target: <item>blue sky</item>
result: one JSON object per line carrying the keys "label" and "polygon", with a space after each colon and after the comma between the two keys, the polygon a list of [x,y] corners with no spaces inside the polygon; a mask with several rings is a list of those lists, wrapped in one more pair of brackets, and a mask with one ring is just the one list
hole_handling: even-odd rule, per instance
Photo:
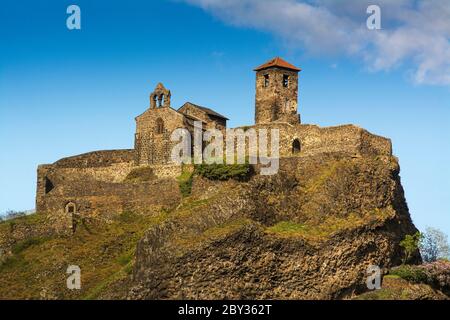
{"label": "blue sky", "polygon": [[[448,167],[450,160],[450,85],[446,83],[445,74],[437,74],[435,68],[421,78],[418,65],[430,65],[411,54],[386,67],[390,51],[377,50],[373,56],[367,54],[378,40],[356,54],[337,51],[329,54],[305,41],[301,33],[294,29],[297,38],[290,38],[278,30],[256,23],[256,17],[248,23],[240,23],[242,11],[227,8],[226,15],[210,1],[81,1],[5,1],[0,8],[0,155],[0,213],[9,209],[20,210],[33,209],[37,164],[53,162],[63,157],[95,150],[123,148],[133,148],[134,118],[149,106],[149,94],[159,81],[172,91],[172,105],[177,107],[188,101],[210,107],[229,117],[231,127],[253,123],[254,109],[254,67],[278,55],[303,69],[300,79],[299,108],[303,122],[324,126],[353,123],[392,139],[395,154],[400,160],[402,180],[413,220],[420,229],[430,226],[438,227],[450,235],[450,173]],[[71,4],[80,5],[82,29],[70,31],[66,27],[66,8]],[[328,43],[318,35],[318,42]],[[363,14],[360,23],[366,23]],[[390,32],[388,28],[377,32]]]}

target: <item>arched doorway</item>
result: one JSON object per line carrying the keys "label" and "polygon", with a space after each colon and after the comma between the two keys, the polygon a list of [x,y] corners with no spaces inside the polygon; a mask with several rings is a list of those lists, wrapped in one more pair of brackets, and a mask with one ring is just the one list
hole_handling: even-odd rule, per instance
{"label": "arched doorway", "polygon": [[65,208],[65,212],[68,214],[76,214],[76,204],[72,202],[70,202],[66,204]]}
{"label": "arched doorway", "polygon": [[78,218],[77,207],[75,203],[73,202],[68,202],[65,207],[65,212],[69,217],[70,228],[71,228],[74,234],[77,228]]}
{"label": "arched doorway", "polygon": [[301,149],[301,144],[299,139],[294,139],[294,140],[292,144],[292,154],[296,154],[300,153]]}

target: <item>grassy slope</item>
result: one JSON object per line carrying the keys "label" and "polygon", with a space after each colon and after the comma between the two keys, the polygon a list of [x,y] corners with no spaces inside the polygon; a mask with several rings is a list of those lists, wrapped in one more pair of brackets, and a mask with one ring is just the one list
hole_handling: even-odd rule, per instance
{"label": "grassy slope", "polygon": [[286,238],[287,237],[297,237],[302,238],[310,242],[317,242],[326,241],[336,233],[346,230],[350,230],[355,228],[373,223],[379,223],[387,219],[392,217],[395,213],[392,208],[381,210],[374,210],[363,215],[351,214],[346,217],[340,217],[330,216],[318,223],[313,224],[309,223],[302,224],[290,221],[282,221],[270,227],[266,228],[266,232],[273,235]]}
{"label": "grassy slope", "polygon": [[[107,224],[88,226],[80,226],[72,237],[31,238],[16,244],[13,249],[13,255],[0,264],[0,299],[82,299],[125,298],[129,288],[128,284],[134,263],[134,255],[137,242],[149,228],[170,219],[190,219],[193,214],[219,195],[215,194],[211,199],[198,200],[191,197],[186,197],[176,210],[168,212],[162,212],[157,216],[146,216],[130,213],[123,213],[111,224]],[[201,234],[181,234],[173,239],[179,246],[180,250],[185,251],[202,242],[226,234],[239,226],[247,220],[238,220],[209,229]],[[67,277],[66,270],[69,265],[78,265],[81,269],[81,290],[68,290],[66,286]],[[0,231],[8,232],[10,223],[21,223],[26,224],[41,220],[37,214],[15,221],[11,221],[0,223]]]}
{"label": "grassy slope", "polygon": [[[13,249],[14,254],[0,265],[0,299],[39,299],[42,295],[46,298],[71,299],[87,299],[94,298],[107,287],[110,282],[126,278],[131,271],[136,243],[150,226],[164,220],[167,214],[163,213],[155,217],[149,217],[127,213],[123,213],[111,224],[92,227],[87,226],[79,228],[73,237],[32,238],[15,245]],[[71,291],[67,289],[66,284],[67,275],[66,270],[69,265],[78,265],[81,269],[82,289]],[[27,223],[26,218],[13,223]],[[2,223],[2,228],[6,228],[6,223]],[[33,215],[28,219],[37,219]]]}
{"label": "grassy slope", "polygon": [[355,297],[354,300],[436,300],[449,299],[445,295],[426,284],[420,283],[413,283],[405,280],[397,276],[391,275],[384,276],[381,289],[368,292]]}
{"label": "grassy slope", "polygon": [[[382,209],[376,208],[369,211],[365,211],[351,212],[346,215],[334,215],[328,214],[324,216],[319,216],[316,211],[318,207],[312,204],[333,200],[325,188],[327,184],[339,182],[339,173],[345,170],[357,168],[358,164],[351,160],[345,159],[328,161],[316,167],[309,168],[309,176],[297,190],[299,199],[307,199],[301,211],[297,213],[295,219],[303,222],[288,220],[281,221],[272,226],[266,228],[266,232],[274,236],[286,238],[291,237],[302,238],[309,242],[319,242],[326,241],[335,234],[345,230],[349,230],[366,225],[377,224],[382,223],[389,219],[394,217],[396,213],[391,206]],[[385,164],[374,158],[365,160],[370,161],[373,167],[385,166]],[[270,195],[268,200],[275,203],[279,202],[279,195]],[[395,159],[391,159],[391,165],[395,165]],[[313,199],[318,196],[319,198]]]}

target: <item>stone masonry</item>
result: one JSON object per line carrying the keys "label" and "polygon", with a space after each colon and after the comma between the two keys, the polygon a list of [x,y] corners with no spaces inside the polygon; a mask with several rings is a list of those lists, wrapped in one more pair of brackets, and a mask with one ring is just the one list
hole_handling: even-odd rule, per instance
{"label": "stone masonry", "polygon": [[300,122],[299,116],[297,112],[298,96],[298,74],[301,70],[279,58],[276,58],[256,68],[256,88],[255,111],[255,120],[256,124],[262,124],[276,122],[285,122],[295,124]]}
{"label": "stone masonry", "polygon": [[[171,162],[171,151],[176,142],[172,142],[170,138],[173,131],[180,128],[185,129],[192,135],[194,131],[194,121],[200,121],[204,129],[218,129],[225,135],[231,133],[227,129],[227,118],[214,110],[188,102],[178,109],[171,108],[171,93],[160,82],[150,95],[150,104],[147,110],[136,118],[136,130],[133,149],[123,150],[97,151],[62,159],[52,164],[39,166],[37,173],[36,209],[38,213],[48,215],[54,222],[55,227],[64,231],[72,229],[74,218],[81,217],[108,219],[125,211],[135,211],[145,213],[151,213],[177,205],[182,198],[175,178],[181,174],[181,166]],[[280,157],[300,157],[321,154],[335,153],[349,155],[353,157],[392,155],[391,140],[371,134],[365,130],[354,125],[346,125],[323,128],[313,125],[301,124],[298,112],[298,75],[301,70],[280,58],[275,58],[256,68],[255,125],[239,128],[246,133],[263,129],[278,129],[280,141]],[[127,181],[127,175],[140,168],[149,168],[153,174],[151,180],[138,182]],[[246,143],[252,148],[258,148],[258,145],[246,139]]]}

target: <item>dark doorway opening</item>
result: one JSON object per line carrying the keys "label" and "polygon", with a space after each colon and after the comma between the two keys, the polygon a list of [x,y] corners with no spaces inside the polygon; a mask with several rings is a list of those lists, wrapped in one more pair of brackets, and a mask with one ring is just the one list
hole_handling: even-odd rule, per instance
{"label": "dark doorway opening", "polygon": [[45,190],[45,194],[46,194],[53,190],[54,189],[54,185],[50,179],[46,177],[45,180],[45,184],[44,188]]}
{"label": "dark doorway opening", "polygon": [[296,154],[300,153],[301,149],[301,144],[299,140],[300,139],[294,139],[294,140],[292,144],[292,154]]}

